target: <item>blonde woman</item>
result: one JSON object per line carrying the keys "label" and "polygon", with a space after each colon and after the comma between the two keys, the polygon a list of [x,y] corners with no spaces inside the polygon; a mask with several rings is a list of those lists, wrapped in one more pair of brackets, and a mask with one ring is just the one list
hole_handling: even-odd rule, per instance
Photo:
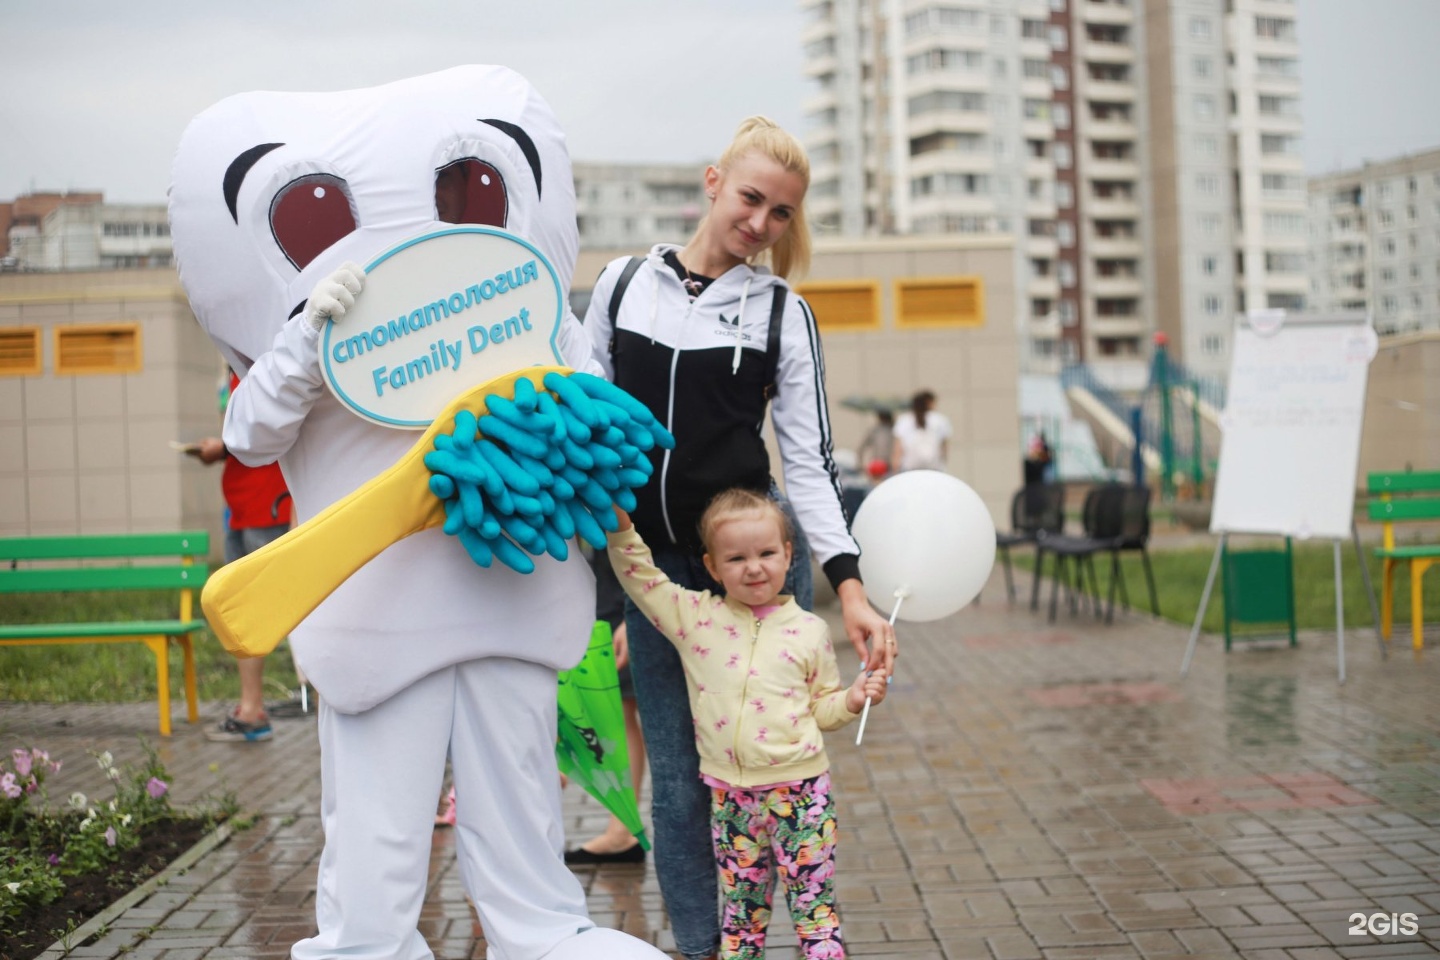
{"label": "blonde woman", "polygon": [[[654,551],[656,565],[679,587],[724,593],[705,569],[698,522],[708,502],[721,491],[737,486],[780,499],[761,432],[769,404],[787,494],[781,505],[798,521],[792,560],[784,589],[806,610],[813,606],[812,549],[839,596],[847,636],[866,665],[890,671],[895,654],[893,628],[866,602],[858,568],[859,549],[850,534],[832,451],[820,340],[813,312],[785,281],[807,269],[811,243],[802,205],[809,182],[809,161],[797,139],[763,116],[746,119],[719,160],[703,173],[709,212],[686,245],[658,244],[644,258],[621,258],[606,266],[595,286],[585,323],[598,360],[610,378],[648,405],[677,438],[676,449],[650,451],[655,471],[632,512],[635,527]],[[690,960],[713,956],[719,945],[716,868],[709,830],[709,792],[702,781],[683,669],[675,649],[631,603],[627,611],[631,664],[651,769],[656,869],[679,951]]]}

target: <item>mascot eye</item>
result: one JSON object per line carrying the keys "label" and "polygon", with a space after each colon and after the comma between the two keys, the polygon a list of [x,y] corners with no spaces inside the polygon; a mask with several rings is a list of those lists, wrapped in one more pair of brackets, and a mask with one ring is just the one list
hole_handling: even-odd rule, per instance
{"label": "mascot eye", "polygon": [[287,258],[301,271],[320,253],[356,229],[356,224],[347,185],[343,179],[330,175],[318,174],[299,178],[282,188],[271,203],[270,222],[273,235]]}
{"label": "mascot eye", "polygon": [[508,203],[504,179],[495,167],[471,157],[448,165],[437,173],[435,187],[437,219],[450,223],[476,224],[503,227],[506,223]]}

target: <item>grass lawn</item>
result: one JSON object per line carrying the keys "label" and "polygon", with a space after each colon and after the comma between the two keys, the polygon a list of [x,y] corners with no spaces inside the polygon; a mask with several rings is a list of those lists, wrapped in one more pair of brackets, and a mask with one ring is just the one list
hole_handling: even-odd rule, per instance
{"label": "grass lawn", "polygon": [[[136,642],[0,648],[0,701],[51,702],[113,702],[154,701],[157,693],[154,658],[147,648]],[[41,595],[0,595],[0,623],[75,622],[166,619],[176,615],[176,591],[153,591],[76,593]],[[233,658],[208,629],[194,636],[199,695],[202,700],[233,700],[238,697],[238,677]],[[285,644],[266,660],[266,699],[284,699],[299,685]],[[172,646],[169,654],[171,701],[183,704],[183,655],[178,647]]]}
{"label": "grass lawn", "polygon": [[[1214,545],[1205,548],[1150,551],[1161,616],[1187,626],[1193,625],[1214,551]],[[1293,551],[1297,626],[1302,629],[1333,629],[1335,624],[1335,603],[1333,545],[1326,543],[1296,544]],[[1342,581],[1344,593],[1344,617],[1347,627],[1371,627],[1373,618],[1352,544],[1342,544]],[[1410,643],[1409,568],[1401,565],[1395,575],[1395,623],[1392,641]],[[1122,554],[1122,575],[1133,607],[1148,611],[1149,603],[1141,560],[1137,553]],[[1223,633],[1223,595],[1219,573],[1203,625],[1205,632]],[[1424,595],[1426,624],[1440,623],[1440,583],[1435,577]],[[1095,561],[1103,599],[1110,583],[1110,558],[1102,556]],[[1033,570],[1033,552],[1023,548],[1011,552],[1015,566]],[[1367,547],[1367,562],[1379,601],[1381,567]],[[1049,575],[1041,589],[1042,601],[1049,602]],[[1238,632],[1250,631],[1250,626],[1240,626]],[[1283,546],[1278,537],[1273,543]]]}

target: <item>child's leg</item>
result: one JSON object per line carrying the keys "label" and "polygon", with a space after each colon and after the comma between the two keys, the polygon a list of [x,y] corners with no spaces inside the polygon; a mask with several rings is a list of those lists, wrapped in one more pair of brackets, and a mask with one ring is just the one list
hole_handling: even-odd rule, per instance
{"label": "child's leg", "polygon": [[828,772],[790,788],[778,788],[790,792],[789,803],[771,801],[768,806],[774,818],[773,839],[779,879],[785,886],[791,915],[800,941],[801,955],[806,958],[843,958],[845,954],[838,915],[835,908],[834,886],[836,823]]}
{"label": "child's leg", "polygon": [[714,788],[712,792],[712,836],[720,877],[720,887],[723,903],[719,957],[723,960],[759,960],[764,957],[765,933],[770,919],[774,884],[771,871],[769,831],[762,797],[749,791]]}

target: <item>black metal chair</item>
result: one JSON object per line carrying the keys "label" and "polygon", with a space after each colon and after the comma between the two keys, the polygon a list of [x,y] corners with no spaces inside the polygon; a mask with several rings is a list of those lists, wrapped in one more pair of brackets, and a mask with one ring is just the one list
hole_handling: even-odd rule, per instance
{"label": "black metal chair", "polygon": [[1107,548],[1111,555],[1111,579],[1107,602],[1106,621],[1112,621],[1117,584],[1123,605],[1129,610],[1129,600],[1119,555],[1124,551],[1138,551],[1141,556],[1153,614],[1158,616],[1158,601],[1156,587],[1147,547],[1150,530],[1149,506],[1150,492],[1147,487],[1125,487],[1120,504],[1119,529],[1113,544]]}
{"label": "black metal chair", "polygon": [[996,547],[1003,564],[1008,599],[1013,603],[1016,596],[1013,581],[1010,553],[1011,548],[1037,544],[1038,539],[1063,533],[1065,490],[1063,483],[1028,483],[1011,498],[1011,532],[997,532]]}
{"label": "black metal chair", "polygon": [[1125,487],[1118,484],[1105,484],[1088,491],[1082,509],[1082,534],[1077,536],[1065,535],[1049,536],[1037,541],[1036,578],[1032,592],[1031,609],[1038,609],[1039,582],[1046,553],[1052,555],[1052,583],[1049,614],[1050,621],[1055,620],[1060,582],[1064,581],[1072,613],[1079,613],[1081,597],[1087,596],[1085,582],[1088,574],[1092,609],[1098,617],[1100,613],[1098,578],[1094,566],[1094,555],[1114,549],[1121,535]]}

